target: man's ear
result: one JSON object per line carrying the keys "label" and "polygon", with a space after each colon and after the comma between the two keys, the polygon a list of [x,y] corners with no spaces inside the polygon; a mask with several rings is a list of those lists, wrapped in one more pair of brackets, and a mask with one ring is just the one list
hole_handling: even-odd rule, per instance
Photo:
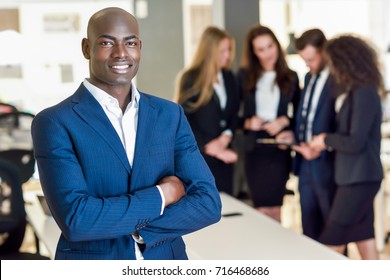
{"label": "man's ear", "polygon": [[85,58],[89,60],[90,58],[90,51],[89,42],[87,38],[83,38],[82,41],[82,51]]}
{"label": "man's ear", "polygon": [[142,48],[142,41],[140,39],[140,51]]}

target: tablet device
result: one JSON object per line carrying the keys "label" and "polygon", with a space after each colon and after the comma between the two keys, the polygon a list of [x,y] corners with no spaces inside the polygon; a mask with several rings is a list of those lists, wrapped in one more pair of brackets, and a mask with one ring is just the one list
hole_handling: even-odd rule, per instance
{"label": "tablet device", "polygon": [[276,139],[270,138],[258,138],[257,140],[256,138],[256,143],[260,144],[273,145],[283,145],[290,146],[297,145],[297,143],[293,142],[292,143],[277,141]]}

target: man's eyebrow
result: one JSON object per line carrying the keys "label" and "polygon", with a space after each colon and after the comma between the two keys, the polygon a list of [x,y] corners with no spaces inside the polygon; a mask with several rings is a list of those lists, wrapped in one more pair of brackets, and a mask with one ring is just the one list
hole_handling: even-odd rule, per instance
{"label": "man's eyebrow", "polygon": [[[98,37],[103,38],[105,38],[115,41],[117,38],[113,36],[105,34],[102,35]],[[130,35],[125,37],[124,36],[124,40],[127,40],[138,39],[138,36],[136,35]]]}
{"label": "man's eyebrow", "polygon": [[137,35],[131,35],[123,38],[126,40],[139,39]]}

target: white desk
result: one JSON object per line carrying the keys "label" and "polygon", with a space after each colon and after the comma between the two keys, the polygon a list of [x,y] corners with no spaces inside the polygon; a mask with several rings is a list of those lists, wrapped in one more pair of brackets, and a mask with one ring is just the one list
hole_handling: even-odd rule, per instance
{"label": "white desk", "polygon": [[[269,218],[247,205],[234,198],[222,193],[221,197],[223,205],[223,214],[237,212],[242,213],[242,216],[223,217],[220,222],[211,226],[191,234],[184,236],[188,255],[190,259],[203,259],[208,260],[217,259],[236,260],[263,259],[280,260],[324,259],[328,260],[333,259],[345,259],[345,257],[332,251],[323,245],[283,227]],[[53,218],[45,216],[36,196],[36,192],[25,192],[25,199],[28,203],[26,210],[29,219],[39,239],[44,243],[52,257],[54,257],[57,243],[60,231]]]}
{"label": "white desk", "polygon": [[313,259],[317,260],[346,259],[345,257],[329,249],[323,245],[305,236],[299,234],[281,226],[280,224],[267,217],[251,207],[232,197],[221,192],[221,197],[223,204],[222,214],[238,212],[243,214],[240,216],[222,217],[220,222],[197,232],[184,236],[185,241],[187,245],[187,252],[190,259],[203,259],[210,260],[214,259],[233,260],[255,260],[259,259],[278,260],[296,260]]}

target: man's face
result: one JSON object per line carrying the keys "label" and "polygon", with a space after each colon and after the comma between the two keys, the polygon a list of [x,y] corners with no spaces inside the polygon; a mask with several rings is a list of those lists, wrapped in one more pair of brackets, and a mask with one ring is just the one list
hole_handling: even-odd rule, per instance
{"label": "man's face", "polygon": [[109,93],[111,88],[120,87],[129,87],[133,78],[137,73],[139,65],[141,53],[141,42],[139,37],[138,26],[136,21],[124,15],[119,14],[117,17],[109,17],[96,21],[91,29],[87,39],[83,39],[82,45],[84,56],[90,60],[90,82]]}
{"label": "man's face", "polygon": [[305,62],[307,67],[308,67],[311,74],[315,74],[321,71],[324,66],[324,60],[322,52],[318,51],[314,46],[308,45],[301,51],[299,51],[299,54]]}

